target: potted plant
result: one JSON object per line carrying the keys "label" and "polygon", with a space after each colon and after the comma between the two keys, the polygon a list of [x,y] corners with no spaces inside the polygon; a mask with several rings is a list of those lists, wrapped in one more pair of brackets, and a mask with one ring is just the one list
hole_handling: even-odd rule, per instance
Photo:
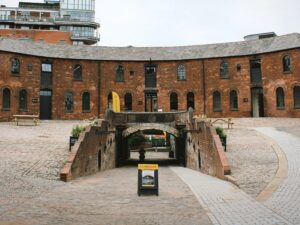
{"label": "potted plant", "polygon": [[221,142],[224,147],[224,151],[226,152],[227,148],[227,137],[225,133],[223,128],[219,127],[218,128],[217,126],[216,131],[220,138]]}
{"label": "potted plant", "polygon": [[80,135],[80,133],[84,131],[85,129],[85,127],[84,126],[76,125],[76,126],[72,128],[71,134],[69,142],[69,151],[71,151],[71,147],[74,146]]}

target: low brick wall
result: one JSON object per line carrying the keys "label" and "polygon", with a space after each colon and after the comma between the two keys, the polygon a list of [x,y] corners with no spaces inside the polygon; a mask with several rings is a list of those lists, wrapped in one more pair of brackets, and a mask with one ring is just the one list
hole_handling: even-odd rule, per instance
{"label": "low brick wall", "polygon": [[224,179],[224,176],[230,174],[230,166],[227,159],[222,145],[219,137],[216,133],[215,128],[208,123],[202,122],[197,122],[187,133],[186,151],[187,161],[187,167],[196,170],[200,171],[209,175]]}
{"label": "low brick wall", "polygon": [[108,129],[108,124],[104,121],[102,121],[100,126],[91,126],[87,127],[85,131],[81,135],[69,154],[67,161],[60,175],[60,180],[67,182],[78,177],[90,175],[103,170],[111,169],[116,167],[116,155],[115,136],[115,132]]}
{"label": "low brick wall", "polygon": [[[102,121],[100,126],[90,126],[80,135],[79,139],[73,147],[69,155],[66,163],[60,175],[61,180],[66,182],[79,177],[94,174],[99,171],[115,168],[116,166],[116,149],[115,130],[111,124],[105,120]],[[230,167],[228,162],[222,145],[218,135],[216,133],[215,128],[208,123],[202,122],[192,122],[188,124],[186,136],[186,166],[189,168],[200,171],[209,175],[224,179],[224,176],[230,174]]]}

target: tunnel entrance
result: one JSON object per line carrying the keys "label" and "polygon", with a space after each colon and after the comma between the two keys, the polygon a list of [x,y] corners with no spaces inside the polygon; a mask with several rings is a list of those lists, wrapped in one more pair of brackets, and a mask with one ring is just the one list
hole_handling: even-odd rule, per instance
{"label": "tunnel entrance", "polygon": [[203,120],[198,122],[193,117],[193,111],[181,112],[128,112],[116,113],[110,110],[106,110],[105,119],[99,120],[100,124],[95,126],[89,126],[80,137],[78,142],[73,148],[70,154],[69,160],[61,173],[61,180],[68,181],[77,177],[88,175],[101,171],[118,167],[130,164],[135,165],[141,162],[139,151],[143,150],[145,154],[145,158],[142,163],[147,163],[164,165],[176,164],[196,170],[200,170],[210,175],[216,176],[224,178],[224,175],[230,173],[230,168],[222,149],[221,143],[211,125]]}
{"label": "tunnel entrance", "polygon": [[[136,165],[140,163],[153,163],[161,165],[179,165],[186,166],[186,160],[185,147],[186,139],[184,133],[170,126],[162,124],[147,123],[145,124],[139,124],[128,127],[121,126],[117,127],[116,137],[117,153],[116,151],[117,158],[116,162],[118,167],[126,165]],[[140,156],[145,155],[144,159]]]}
{"label": "tunnel entrance", "polygon": [[124,136],[124,131],[122,132],[123,136],[117,152],[119,156],[117,161],[119,166],[126,165],[135,165],[139,163],[153,163],[161,165],[185,165],[185,148],[184,141],[179,136],[162,130],[150,129],[143,130],[139,130],[127,136]]}

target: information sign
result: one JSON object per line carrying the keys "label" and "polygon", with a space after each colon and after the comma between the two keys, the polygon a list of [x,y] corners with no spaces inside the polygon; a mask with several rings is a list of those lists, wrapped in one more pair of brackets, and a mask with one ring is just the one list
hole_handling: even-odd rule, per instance
{"label": "information sign", "polygon": [[138,167],[138,193],[139,197],[141,194],[156,194],[158,197],[159,192],[158,189],[158,170],[159,168],[157,164],[139,164]]}

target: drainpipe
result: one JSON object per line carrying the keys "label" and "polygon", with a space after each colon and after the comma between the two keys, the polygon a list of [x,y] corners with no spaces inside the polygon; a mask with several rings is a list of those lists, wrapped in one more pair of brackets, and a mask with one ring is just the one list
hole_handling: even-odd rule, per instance
{"label": "drainpipe", "polygon": [[97,63],[98,68],[98,72],[97,77],[98,79],[97,84],[98,94],[97,92],[98,96],[98,108],[97,106],[98,110],[98,113],[97,118],[99,118],[101,110],[100,111],[101,96],[100,98],[101,94],[101,63],[99,60]]}
{"label": "drainpipe", "polygon": [[202,77],[203,81],[202,79],[203,83],[203,105],[204,115],[206,115],[206,90],[205,75],[205,63],[203,58],[202,60]]}

